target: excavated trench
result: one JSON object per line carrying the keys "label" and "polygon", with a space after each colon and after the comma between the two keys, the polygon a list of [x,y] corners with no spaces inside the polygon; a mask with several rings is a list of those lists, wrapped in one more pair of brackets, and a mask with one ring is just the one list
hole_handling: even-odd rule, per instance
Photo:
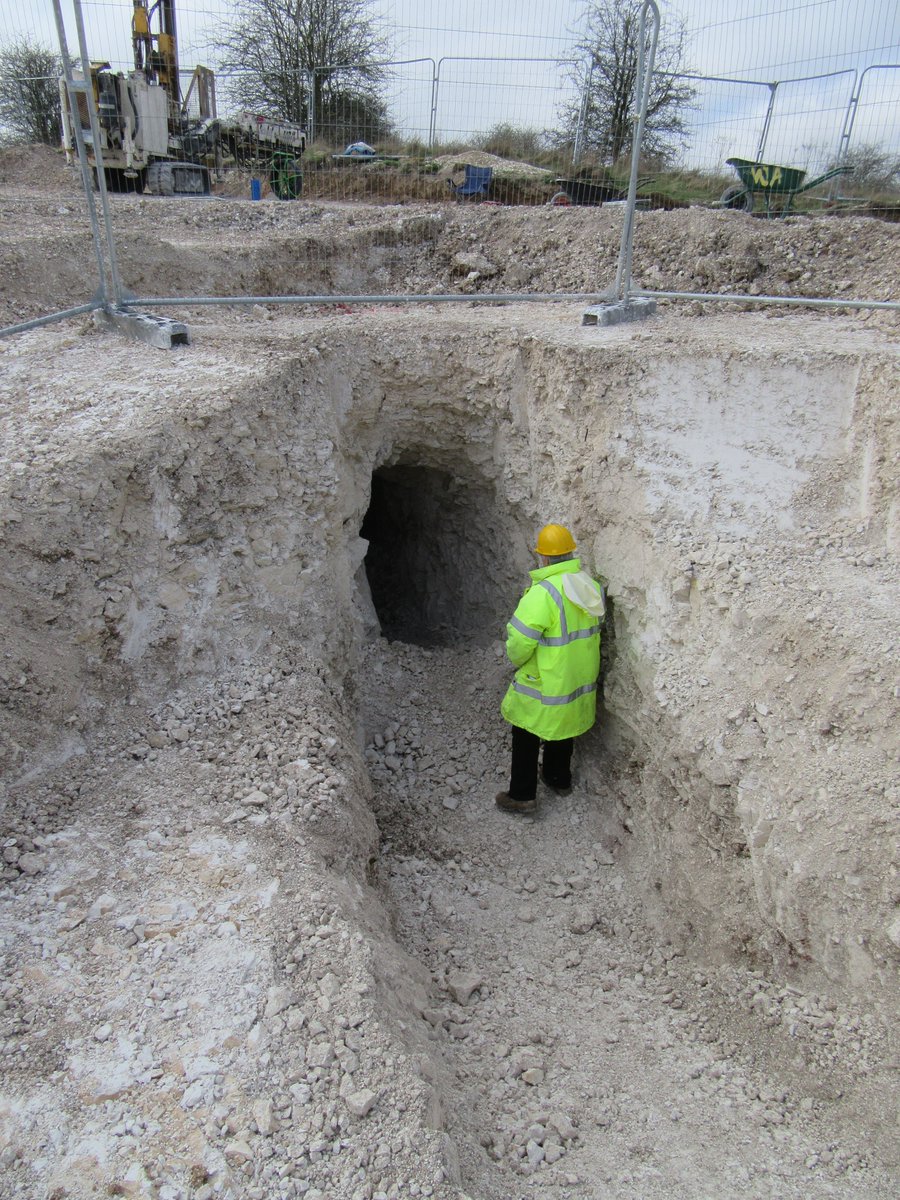
{"label": "excavated trench", "polygon": [[[752,331],[706,332],[699,346],[629,331],[594,340],[553,315],[539,339],[524,316],[461,314],[417,324],[405,317],[370,316],[372,339],[311,322],[274,338],[270,367],[234,354],[231,335],[219,358],[196,348],[152,363],[158,384],[153,402],[133,394],[134,359],[153,352],[108,344],[102,404],[79,375],[85,351],[40,335],[12,371],[30,372],[32,404],[12,421],[4,515],[13,535],[3,617],[14,640],[4,668],[7,760],[18,823],[38,810],[58,764],[110,734],[110,707],[156,712],[204,680],[236,678],[249,662],[314,664],[330,693],[318,727],[334,724],[346,784],[322,782],[319,800],[301,790],[316,745],[288,769],[261,734],[252,767],[220,793],[238,802],[256,773],[258,792],[304,823],[333,871],[359,874],[372,837],[352,729],[362,713],[364,758],[374,790],[388,890],[405,947],[429,967],[418,986],[458,989],[467,935],[455,922],[469,902],[490,913],[491,861],[482,842],[453,826],[459,815],[478,825],[505,767],[505,731],[495,712],[505,676],[497,639],[527,577],[535,528],[553,518],[574,528],[587,566],[606,578],[615,610],[601,724],[579,745],[577,796],[555,816],[576,831],[565,852],[588,863],[554,861],[553,888],[596,911],[610,864],[659,941],[706,968],[742,964],[790,985],[886,996],[897,948],[880,882],[889,867],[872,834],[883,822],[891,723],[878,658],[892,636],[888,426],[880,411],[897,367],[874,339],[868,348],[809,323],[812,348],[797,352],[790,336],[759,360]],[[442,753],[440,727],[416,712],[432,678],[446,678],[458,732],[452,762]],[[451,903],[421,862],[454,860],[482,871]],[[192,741],[190,713],[134,752],[142,764]],[[436,1122],[462,1141],[463,1179],[473,1186],[478,1131],[462,1119]],[[489,1069],[477,1053],[434,1084],[462,1103],[467,1075]],[[784,398],[786,376],[818,396],[817,412]],[[441,945],[441,913],[449,912],[450,962],[429,961],[429,945]],[[587,956],[579,988],[611,971],[612,945],[602,963]],[[232,732],[247,701],[237,684],[228,697]],[[508,838],[525,853],[524,833],[497,825],[485,840]],[[498,1162],[515,1153],[513,1133],[488,1149]],[[669,961],[647,945],[646,980]],[[213,771],[228,760],[228,741],[206,755]],[[412,1001],[440,1034],[427,998]],[[465,1019],[447,1033],[465,1044]],[[57,820],[78,811],[77,792]],[[521,1073],[544,1071],[521,1056]],[[469,1085],[491,1096],[488,1077]]]}
{"label": "excavated trench", "polygon": [[[418,335],[398,321],[388,352],[381,328],[368,356],[336,333],[307,332],[285,367],[253,375],[253,401],[191,383],[168,409],[126,405],[100,414],[87,397],[77,421],[87,440],[40,452],[71,476],[29,524],[27,493],[46,485],[40,471],[12,476],[12,513],[32,566],[8,579],[9,594],[39,673],[54,670],[45,636],[29,635],[29,579],[63,578],[42,591],[38,609],[67,642],[71,668],[45,690],[50,724],[104,707],[104,688],[156,688],[248,653],[271,636],[298,641],[340,675],[349,669],[367,632],[420,646],[488,645],[497,639],[533,564],[529,541],[544,519],[562,519],[576,530],[586,565],[608,579],[619,652],[606,681],[608,752],[637,762],[646,785],[644,807],[624,817],[645,848],[649,889],[688,921],[697,937],[720,952],[743,945],[818,965],[844,984],[878,985],[889,948],[875,918],[866,921],[865,951],[834,940],[834,925],[798,896],[816,894],[815,870],[790,866],[800,849],[777,811],[818,783],[820,746],[777,787],[781,759],[795,758],[775,710],[827,726],[847,658],[815,643],[814,623],[802,587],[823,556],[806,535],[828,521],[858,540],[825,580],[832,589],[845,582],[848,610],[867,589],[852,576],[870,538],[881,561],[893,534],[883,470],[886,432],[875,403],[891,380],[880,352],[782,350],[761,361],[750,348],[653,350],[653,340],[592,345],[578,332],[551,327],[543,344],[517,330],[439,321]],[[879,581],[867,579],[874,635],[885,634]],[[839,925],[866,906],[858,892],[830,912]],[[864,741],[870,775],[885,744],[880,736]],[[819,396],[815,414],[792,399],[802,390]],[[845,747],[827,743],[832,778]],[[108,563],[101,580],[90,581],[92,562]],[[697,852],[697,828],[716,859]],[[860,795],[877,791],[868,773]],[[829,729],[850,719],[835,710]],[[772,830],[788,842],[775,851]]]}

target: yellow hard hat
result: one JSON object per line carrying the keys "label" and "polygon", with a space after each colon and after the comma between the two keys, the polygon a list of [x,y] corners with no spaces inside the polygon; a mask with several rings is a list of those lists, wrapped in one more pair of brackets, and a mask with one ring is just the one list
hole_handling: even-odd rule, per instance
{"label": "yellow hard hat", "polygon": [[561,525],[552,523],[544,526],[538,536],[536,550],[538,554],[553,557],[570,553],[576,549],[576,543],[570,531]]}

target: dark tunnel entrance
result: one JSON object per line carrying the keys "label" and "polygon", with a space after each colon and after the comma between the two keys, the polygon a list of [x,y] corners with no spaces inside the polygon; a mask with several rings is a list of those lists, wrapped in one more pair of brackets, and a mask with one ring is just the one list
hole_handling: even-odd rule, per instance
{"label": "dark tunnel entrance", "polygon": [[511,566],[510,517],[503,520],[493,488],[487,483],[461,479],[441,470],[415,465],[396,465],[373,472],[370,506],[359,533],[369,544],[363,566],[382,634],[389,639],[425,646],[448,645],[459,639],[484,644],[499,636],[511,602],[515,604],[517,571]]}

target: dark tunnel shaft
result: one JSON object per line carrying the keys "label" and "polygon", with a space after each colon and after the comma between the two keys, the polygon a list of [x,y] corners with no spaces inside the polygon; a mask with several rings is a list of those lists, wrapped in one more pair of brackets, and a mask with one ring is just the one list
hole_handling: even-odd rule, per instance
{"label": "dark tunnel shaft", "polygon": [[369,544],[364,563],[366,577],[382,634],[390,640],[425,646],[451,645],[460,638],[470,643],[487,643],[501,635],[507,609],[517,601],[517,577],[509,534],[513,519],[500,511],[493,488],[486,482],[461,479],[444,471],[426,466],[402,464],[378,469],[373,473],[370,504],[359,533]]}

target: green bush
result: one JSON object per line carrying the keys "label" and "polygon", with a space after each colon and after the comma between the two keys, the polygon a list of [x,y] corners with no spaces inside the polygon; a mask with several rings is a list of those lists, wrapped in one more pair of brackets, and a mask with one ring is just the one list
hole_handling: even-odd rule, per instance
{"label": "green bush", "polygon": [[532,128],[514,126],[508,123],[499,123],[474,141],[475,147],[503,158],[532,162],[539,159],[546,154],[547,149],[542,131]]}

